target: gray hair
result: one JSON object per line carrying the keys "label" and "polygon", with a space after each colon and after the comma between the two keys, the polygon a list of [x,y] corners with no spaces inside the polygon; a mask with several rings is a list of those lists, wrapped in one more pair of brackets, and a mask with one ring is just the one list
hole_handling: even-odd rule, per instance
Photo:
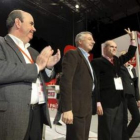
{"label": "gray hair", "polygon": [[15,19],[18,18],[19,18],[20,21],[23,22],[23,19],[22,10],[13,10],[8,16],[7,20],[6,21],[6,26],[9,32],[13,26],[15,22]]}
{"label": "gray hair", "polygon": [[82,40],[85,34],[89,34],[92,35],[92,33],[87,31],[82,31],[84,32],[80,32],[80,33],[76,35],[75,39],[75,43],[78,48],[79,42],[79,40]]}

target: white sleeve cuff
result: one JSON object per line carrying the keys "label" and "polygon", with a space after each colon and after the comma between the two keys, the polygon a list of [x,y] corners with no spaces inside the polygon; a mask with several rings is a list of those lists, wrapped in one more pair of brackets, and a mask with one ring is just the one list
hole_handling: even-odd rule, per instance
{"label": "white sleeve cuff", "polygon": [[46,67],[45,71],[48,77],[52,77],[51,76],[54,68],[51,69],[51,70],[47,68]]}
{"label": "white sleeve cuff", "polygon": [[132,46],[136,46],[136,41],[135,40],[131,40],[130,43]]}
{"label": "white sleeve cuff", "polygon": [[36,64],[38,75],[39,73],[39,67],[35,62],[35,66]]}
{"label": "white sleeve cuff", "polygon": [[101,106],[101,102],[97,102],[97,107],[100,106]]}

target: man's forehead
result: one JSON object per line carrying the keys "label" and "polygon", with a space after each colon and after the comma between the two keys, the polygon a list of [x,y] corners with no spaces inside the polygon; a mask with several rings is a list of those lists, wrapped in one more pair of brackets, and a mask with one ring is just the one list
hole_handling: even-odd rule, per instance
{"label": "man's forehead", "polygon": [[32,15],[31,14],[26,12],[22,12],[23,18],[29,17],[27,18],[33,19]]}
{"label": "man's forehead", "polygon": [[84,38],[86,39],[91,38],[93,38],[91,34],[87,33],[88,34],[84,34]]}
{"label": "man's forehead", "polygon": [[86,33],[85,36],[89,36],[91,37],[93,36],[89,33]]}
{"label": "man's forehead", "polygon": [[109,41],[108,44],[108,46],[117,46],[115,42],[113,41]]}

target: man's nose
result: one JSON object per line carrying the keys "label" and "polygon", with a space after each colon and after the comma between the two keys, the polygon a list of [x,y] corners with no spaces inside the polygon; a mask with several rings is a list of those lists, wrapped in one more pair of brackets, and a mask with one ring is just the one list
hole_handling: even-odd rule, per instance
{"label": "man's nose", "polygon": [[92,43],[95,44],[95,41],[93,39]]}
{"label": "man's nose", "polygon": [[33,25],[33,31],[36,32],[36,29]]}

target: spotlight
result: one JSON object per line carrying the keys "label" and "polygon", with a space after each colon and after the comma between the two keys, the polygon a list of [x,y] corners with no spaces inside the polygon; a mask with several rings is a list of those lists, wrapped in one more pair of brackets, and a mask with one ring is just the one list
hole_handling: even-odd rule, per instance
{"label": "spotlight", "polygon": [[79,9],[79,5],[77,4],[75,5],[76,9]]}

